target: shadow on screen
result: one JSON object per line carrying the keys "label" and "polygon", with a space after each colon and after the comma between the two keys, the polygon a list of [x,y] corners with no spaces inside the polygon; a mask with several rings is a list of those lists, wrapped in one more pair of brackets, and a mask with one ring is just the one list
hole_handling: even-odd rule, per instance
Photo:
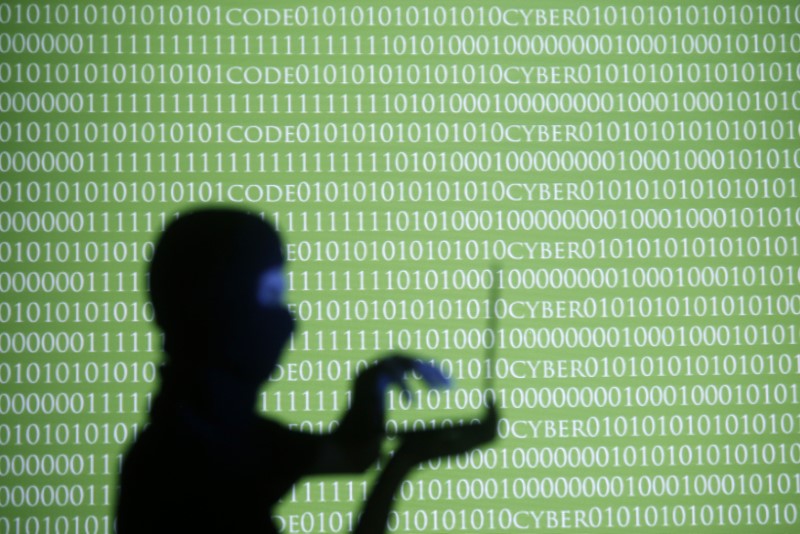
{"label": "shadow on screen", "polygon": [[[403,355],[385,356],[356,377],[351,405],[335,431],[321,436],[293,431],[256,413],[255,402],[261,384],[270,376],[294,327],[293,318],[284,302],[283,253],[278,233],[258,216],[227,209],[206,209],[180,216],[161,236],[149,269],[149,288],[157,323],[164,333],[165,362],[161,369],[161,388],[153,402],[149,424],[125,455],[120,480],[121,486],[117,509],[117,531],[121,534],[171,532],[278,532],[270,514],[274,504],[302,476],[324,473],[353,473],[365,471],[378,459],[385,428],[384,393],[392,384],[405,388],[405,374],[414,370],[432,387],[447,386],[447,379],[433,366]],[[480,422],[461,427],[419,431],[398,436],[400,444],[371,490],[354,532],[383,533],[395,491],[409,472],[422,461],[467,451],[495,438],[497,417],[493,404]]]}

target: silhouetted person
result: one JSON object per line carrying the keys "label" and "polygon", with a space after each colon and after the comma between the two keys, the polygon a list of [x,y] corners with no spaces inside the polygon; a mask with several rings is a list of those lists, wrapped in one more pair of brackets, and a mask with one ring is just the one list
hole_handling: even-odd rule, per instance
{"label": "silhouetted person", "polygon": [[[254,215],[227,209],[194,211],[173,222],[161,236],[149,269],[149,288],[157,322],[164,333],[166,359],[161,371],[161,388],[153,403],[149,425],[124,457],[117,513],[118,533],[267,533],[276,531],[270,517],[273,504],[304,474],[363,471],[377,460],[384,429],[383,393],[390,383],[403,385],[403,374],[414,369],[432,386],[447,382],[437,369],[402,355],[382,359],[357,377],[352,405],[335,432],[321,436],[292,431],[255,413],[258,389],[269,376],[293,330],[293,319],[284,303],[283,255],[280,239],[272,227]],[[481,425],[401,435],[401,444],[374,487],[357,531],[363,534],[383,533],[394,491],[412,466],[426,459],[467,450],[492,438],[496,428],[492,409]]]}

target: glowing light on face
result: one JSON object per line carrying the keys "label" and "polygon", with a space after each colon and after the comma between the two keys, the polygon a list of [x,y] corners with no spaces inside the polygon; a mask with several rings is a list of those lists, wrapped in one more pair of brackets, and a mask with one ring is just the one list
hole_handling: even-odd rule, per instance
{"label": "glowing light on face", "polygon": [[283,307],[286,288],[286,284],[282,267],[277,266],[263,272],[259,278],[257,293],[257,300],[260,305],[267,308]]}

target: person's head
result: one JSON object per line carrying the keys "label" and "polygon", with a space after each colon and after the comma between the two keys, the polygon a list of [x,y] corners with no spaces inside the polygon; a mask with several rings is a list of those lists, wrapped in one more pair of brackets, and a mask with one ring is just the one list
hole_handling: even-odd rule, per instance
{"label": "person's head", "polygon": [[293,321],[283,301],[283,254],[279,236],[273,227],[256,215],[231,209],[218,208],[199,210],[184,214],[169,225],[159,239],[149,270],[149,289],[157,323],[165,333],[165,348],[170,362],[179,366],[224,368],[255,381],[264,380],[274,367],[280,352],[292,331]]}

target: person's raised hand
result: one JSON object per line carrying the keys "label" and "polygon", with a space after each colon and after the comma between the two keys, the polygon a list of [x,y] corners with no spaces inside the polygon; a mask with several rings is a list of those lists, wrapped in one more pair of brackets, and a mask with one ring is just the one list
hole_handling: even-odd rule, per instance
{"label": "person's raised hand", "polygon": [[385,425],[385,394],[389,387],[393,385],[399,387],[403,396],[410,397],[410,390],[407,383],[408,373],[415,372],[430,387],[447,387],[450,383],[441,371],[433,364],[409,356],[394,354],[379,360],[360,373],[355,381],[352,405],[342,424],[356,425],[360,428],[359,432],[375,434],[383,434]]}

